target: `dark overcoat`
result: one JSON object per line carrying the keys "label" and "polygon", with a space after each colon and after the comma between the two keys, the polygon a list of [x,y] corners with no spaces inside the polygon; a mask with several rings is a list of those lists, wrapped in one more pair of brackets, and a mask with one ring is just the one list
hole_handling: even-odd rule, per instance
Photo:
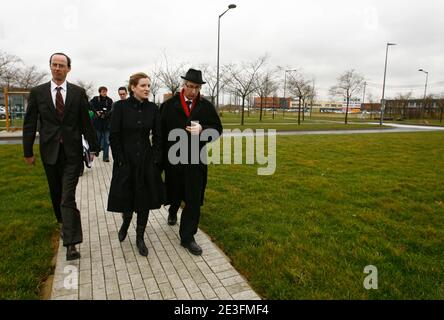
{"label": "dark overcoat", "polygon": [[117,212],[140,212],[159,208],[164,203],[165,193],[161,178],[160,165],[162,156],[160,146],[160,114],[157,106],[148,100],[141,102],[132,96],[126,100],[118,101],[114,104],[110,126],[110,144],[114,161],[112,177],[108,201],[108,211]]}
{"label": "dark overcoat", "polygon": [[[111,98],[107,97],[96,96],[90,101],[91,109],[93,112],[94,110],[93,125],[97,131],[105,131],[109,130],[110,120],[113,101]],[[99,111],[103,112],[101,116],[98,116],[97,113]]]}
{"label": "dark overcoat", "polygon": [[[198,97],[195,105],[188,118],[181,104],[179,92],[177,94],[170,99],[164,102],[161,106],[161,117],[163,162],[163,167],[165,171],[165,184],[167,195],[166,204],[179,203],[183,200],[189,205],[203,205],[205,190],[207,182],[207,170],[206,159],[199,157],[200,153],[206,155],[206,145],[207,141],[200,141],[199,146],[199,155],[194,154],[200,161],[196,164],[191,164],[191,136],[187,131],[188,145],[188,164],[180,163],[172,163],[168,156],[169,149],[178,142],[179,138],[169,141],[168,136],[171,131],[175,129],[180,129],[185,130],[186,126],[190,125],[192,121],[198,121],[203,130],[208,129],[212,129],[216,130],[219,137],[222,133],[222,125],[219,117],[213,104],[204,98]],[[209,141],[214,141],[215,137],[211,137]],[[188,203],[197,201],[200,203]]]}

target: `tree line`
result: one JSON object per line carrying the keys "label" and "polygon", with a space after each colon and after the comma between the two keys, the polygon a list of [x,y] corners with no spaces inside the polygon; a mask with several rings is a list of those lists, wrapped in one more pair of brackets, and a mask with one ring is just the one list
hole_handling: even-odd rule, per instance
{"label": "tree line", "polygon": [[[259,119],[262,120],[265,98],[278,96],[278,92],[284,92],[284,105],[282,109],[284,113],[288,97],[294,97],[298,99],[298,123],[304,119],[306,105],[312,105],[318,93],[316,88],[314,76],[307,74],[301,69],[291,69],[285,66],[277,66],[273,67],[268,64],[269,56],[263,55],[252,61],[222,65],[220,69],[219,88],[219,97],[223,94],[229,94],[241,100],[241,125],[244,125],[244,112],[246,103],[251,95],[255,95],[260,98]],[[48,72],[42,72],[35,66],[26,66],[19,57],[5,53],[0,52],[0,85],[28,89],[40,83],[48,76]],[[181,87],[181,76],[185,74],[189,64],[184,62],[172,63],[164,52],[161,62],[156,64],[151,72],[151,93],[155,103],[161,89],[166,89],[172,94],[176,93]],[[346,109],[344,121],[347,125],[350,100],[365,90],[365,81],[364,76],[353,69],[344,72],[337,77],[336,82],[329,90],[329,94],[333,97],[341,97],[346,103]],[[217,72],[216,67],[208,64],[202,64],[195,67],[202,70],[204,80],[207,84],[203,88],[203,93],[215,105],[217,94]],[[77,84],[84,88],[90,96],[94,93],[94,84],[91,82],[77,81]],[[273,107],[273,119],[275,111]]]}

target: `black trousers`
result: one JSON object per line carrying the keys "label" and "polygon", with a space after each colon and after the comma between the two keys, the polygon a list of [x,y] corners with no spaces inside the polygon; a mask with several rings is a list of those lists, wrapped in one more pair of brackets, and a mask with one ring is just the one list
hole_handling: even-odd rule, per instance
{"label": "black trousers", "polygon": [[[198,165],[188,165],[179,177],[179,183],[184,191],[183,199],[185,203],[185,206],[182,212],[179,231],[181,242],[186,243],[195,240],[193,236],[197,233],[201,212],[201,204],[202,186],[203,188],[202,179],[203,181],[202,173]],[[177,205],[177,209],[181,202],[172,204],[174,210]]]}
{"label": "black trousers", "polygon": [[53,207],[56,218],[59,223],[62,223],[63,243],[64,246],[73,245],[83,242],[83,237],[81,223],[80,212],[77,208],[75,198],[76,188],[78,183],[80,168],[80,161],[77,159],[68,159],[65,154],[63,144],[60,147],[57,161],[54,165],[43,163],[49,187]]}
{"label": "black trousers", "polygon": [[181,240],[181,242],[186,243],[190,242],[195,240],[194,236],[197,232],[198,227],[200,218],[200,204],[196,205],[191,202],[185,203],[185,207],[182,212],[179,233]]}

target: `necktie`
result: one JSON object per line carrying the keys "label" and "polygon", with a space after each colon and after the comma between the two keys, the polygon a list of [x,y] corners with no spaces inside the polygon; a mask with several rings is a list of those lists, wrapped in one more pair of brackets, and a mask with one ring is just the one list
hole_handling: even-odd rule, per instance
{"label": "necktie", "polygon": [[187,101],[186,102],[186,103],[188,107],[188,108],[191,112],[191,108],[192,102],[193,101],[189,100]]}
{"label": "necktie", "polygon": [[56,97],[56,111],[61,121],[62,117],[63,119],[64,107],[64,103],[63,98],[61,92],[60,92],[62,88],[61,87],[57,87],[56,90],[57,90]]}

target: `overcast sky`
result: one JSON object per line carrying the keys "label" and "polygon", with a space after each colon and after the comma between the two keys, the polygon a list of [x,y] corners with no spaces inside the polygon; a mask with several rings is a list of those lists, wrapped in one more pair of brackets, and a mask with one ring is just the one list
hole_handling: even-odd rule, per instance
{"label": "overcast sky", "polygon": [[49,71],[48,58],[51,53],[59,51],[67,53],[72,59],[72,69],[67,81],[80,80],[109,87],[111,98],[117,98],[117,87],[125,83],[131,73],[142,71],[150,73],[156,63],[161,63],[163,51],[172,62],[186,62],[189,67],[205,63],[216,65],[217,53],[217,18],[232,2],[238,7],[229,11],[221,18],[221,64],[254,60],[265,53],[269,55],[268,67],[281,66],[301,69],[307,76],[315,78],[321,98],[328,98],[327,91],[341,73],[352,68],[362,74],[368,82],[367,92],[377,99],[381,98],[386,42],[393,42],[399,44],[389,48],[386,88],[386,97],[410,91],[416,96],[422,97],[426,76],[417,69],[422,68],[429,72],[428,93],[444,93],[444,0],[320,0],[300,1],[278,0],[217,0],[159,1],[127,0],[123,1],[83,0],[63,1],[49,0],[31,1],[15,0],[2,2],[0,24],[0,50],[21,57],[25,63]]}

